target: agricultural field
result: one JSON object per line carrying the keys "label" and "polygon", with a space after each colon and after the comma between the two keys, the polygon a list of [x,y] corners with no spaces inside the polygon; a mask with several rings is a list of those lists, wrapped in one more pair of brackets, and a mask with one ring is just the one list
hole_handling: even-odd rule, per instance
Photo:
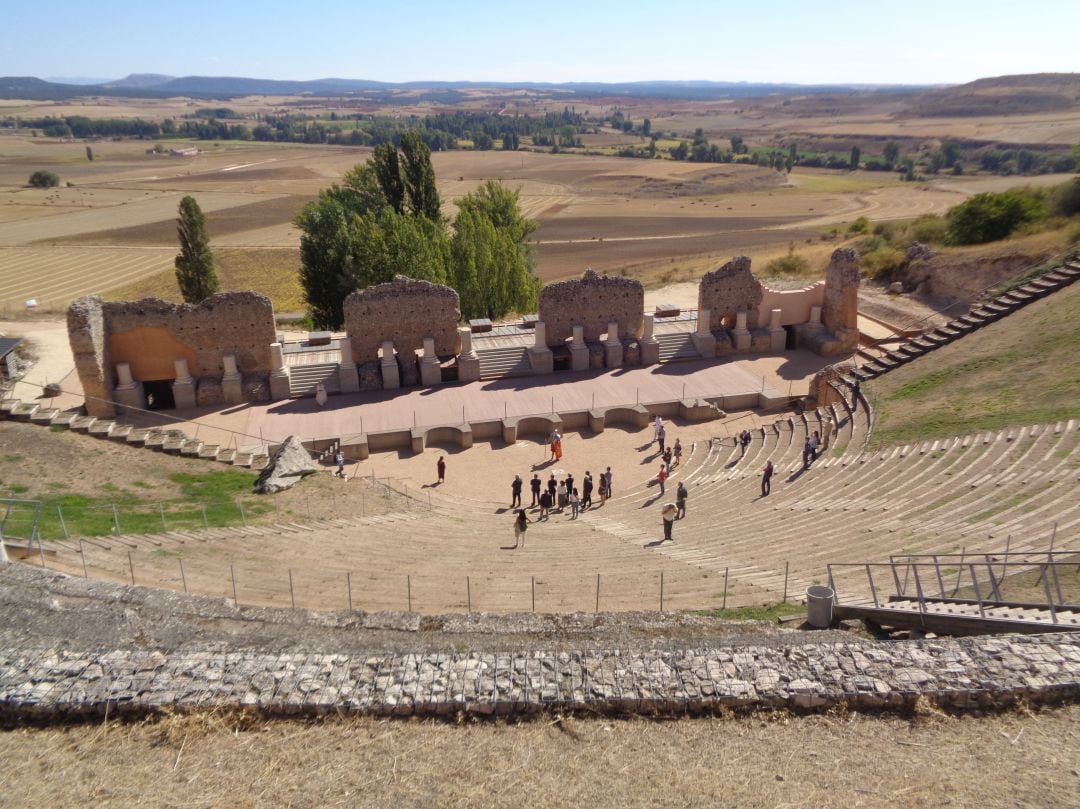
{"label": "agricultural field", "polygon": [[[205,213],[226,289],[252,286],[271,295],[279,311],[298,312],[303,304],[297,281],[299,232],[292,222],[303,206],[370,154],[369,148],[237,141],[163,141],[167,148],[198,146],[198,155],[183,157],[150,154],[153,140],[65,141],[7,129],[0,134],[0,312],[17,313],[33,298],[41,310],[62,311],[73,298],[90,293],[119,298],[152,293],[175,299],[180,295],[172,277],[177,203],[186,194],[194,195]],[[1029,178],[986,176],[941,177],[927,182],[901,183],[893,172],[853,172],[796,167],[790,175],[759,166],[618,158],[614,154],[621,146],[646,144],[641,135],[605,128],[582,137],[587,148],[600,154],[552,154],[539,150],[436,153],[433,158],[447,216],[454,215],[454,200],[490,177],[520,191],[522,211],[540,223],[535,235],[536,271],[545,282],[575,276],[587,268],[639,277],[648,284],[690,279],[738,254],[750,254],[757,266],[795,247],[817,255],[828,238],[862,215],[874,222],[943,213],[972,194],[1024,183],[1060,183],[1060,174]],[[768,148],[789,137],[830,149],[850,137],[879,138],[975,137],[1008,142],[1060,144],[1080,141],[1080,111],[1068,109],[991,117],[973,115],[911,114],[920,97],[901,93],[701,101],[619,98],[580,99],[576,112],[602,116],[617,108],[634,122],[650,116],[654,131],[685,136],[700,127],[718,144],[735,131]],[[160,100],[96,98],[60,102],[0,101],[0,116],[84,115],[101,118],[177,119],[218,102],[181,98]],[[220,102],[248,120],[257,114],[301,113],[323,119],[360,112],[402,115],[450,111],[405,103],[381,108],[363,100],[244,96]],[[500,89],[474,88],[457,108],[541,114],[561,110],[565,100]],[[28,188],[27,177],[38,168],[57,173],[62,183],[55,189]],[[671,139],[658,142],[662,156]]]}

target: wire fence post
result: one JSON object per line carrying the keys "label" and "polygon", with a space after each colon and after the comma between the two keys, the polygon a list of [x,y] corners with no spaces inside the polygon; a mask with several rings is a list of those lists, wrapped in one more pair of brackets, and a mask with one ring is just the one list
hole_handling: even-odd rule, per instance
{"label": "wire fence post", "polygon": [[469,614],[473,613],[472,612],[471,603],[471,585],[470,576],[466,575],[467,595],[467,609]]}
{"label": "wire fence post", "polygon": [[238,501],[238,506],[241,518],[242,525],[246,526],[246,516],[244,510],[242,501]]}
{"label": "wire fence post", "polygon": [[531,584],[531,595],[532,611],[534,614],[536,610],[535,587],[535,576],[530,576]]}
{"label": "wire fence post", "polygon": [[600,592],[600,575],[601,574],[597,573],[596,578],[596,595],[595,608],[594,612],[599,612]]}
{"label": "wire fence post", "polygon": [[163,531],[167,532],[167,526],[164,507],[163,504],[159,504],[159,509],[160,515]]}
{"label": "wire fence post", "polygon": [[785,577],[784,582],[783,603],[787,604],[788,596],[788,582],[789,566],[789,562],[785,561]]}
{"label": "wire fence post", "polygon": [[201,510],[204,524],[204,528],[208,529],[209,527],[207,515],[206,506],[204,502],[201,506]]}
{"label": "wire fence post", "polygon": [[127,553],[129,564],[129,568],[131,579],[131,583],[134,587],[135,583],[135,579],[133,565],[132,554],[129,549]]}
{"label": "wire fence post", "polygon": [[115,533],[119,536],[121,532],[118,520],[118,514],[116,504],[111,505],[114,521]]}
{"label": "wire fence post", "polygon": [[57,510],[59,519],[64,535],[65,539],[70,539],[70,538],[63,515],[61,506],[58,502],[57,506]]}
{"label": "wire fence post", "polygon": [[88,573],[85,555],[84,544],[83,540],[80,539],[79,544],[80,556],[83,570],[84,574],[84,578],[88,578]]}
{"label": "wire fence post", "polygon": [[729,572],[729,568],[725,566],[725,568],[722,609],[726,609],[728,590]]}
{"label": "wire fence post", "polygon": [[661,571],[660,576],[660,601],[659,608],[662,613],[664,609],[664,573],[665,572]]}
{"label": "wire fence post", "polygon": [[235,573],[233,564],[230,564],[229,567],[232,586],[233,597],[235,606],[239,606],[237,594],[237,589]]}
{"label": "wire fence post", "polygon": [[348,607],[349,611],[353,611],[352,587],[351,586],[351,572],[347,571],[346,574],[347,594],[348,600]]}
{"label": "wire fence post", "polygon": [[408,612],[412,613],[411,579],[411,575],[407,575],[407,602]]}
{"label": "wire fence post", "polygon": [[186,575],[184,569],[183,562],[182,558],[178,559],[181,578],[185,594],[189,593],[186,579]]}
{"label": "wire fence post", "polygon": [[295,597],[292,572],[291,567],[288,570],[289,585],[290,591],[291,605],[292,609],[295,609]]}

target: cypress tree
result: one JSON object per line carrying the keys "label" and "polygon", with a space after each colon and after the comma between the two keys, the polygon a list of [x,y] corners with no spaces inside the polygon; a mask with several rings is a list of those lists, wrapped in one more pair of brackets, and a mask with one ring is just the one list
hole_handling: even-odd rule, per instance
{"label": "cypress tree", "polygon": [[193,197],[185,196],[180,203],[177,224],[180,252],[175,258],[176,278],[185,302],[198,304],[219,290],[219,282],[214,267],[213,256],[209,246],[209,239],[204,215]]}

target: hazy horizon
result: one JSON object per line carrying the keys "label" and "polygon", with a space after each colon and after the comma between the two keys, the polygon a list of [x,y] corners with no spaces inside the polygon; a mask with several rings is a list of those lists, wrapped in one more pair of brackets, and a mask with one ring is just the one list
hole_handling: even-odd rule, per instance
{"label": "hazy horizon", "polygon": [[18,4],[7,10],[5,42],[0,47],[0,74],[45,77],[108,77],[113,81],[133,73],[235,77],[303,81],[329,77],[383,81],[575,82],[704,81],[793,84],[961,84],[979,78],[1011,74],[1077,71],[1073,33],[1080,25],[1080,4],[1033,0],[1019,9],[1013,4],[912,0],[900,11],[885,4],[833,2],[809,9],[805,4],[780,0],[759,11],[736,3],[687,0],[674,10],[635,0],[599,0],[568,10],[465,1],[455,4],[416,0],[403,16],[397,6],[315,0],[298,13],[295,5],[276,0],[222,4],[196,0],[177,6],[147,6],[124,0],[92,5],[59,0],[50,4]]}

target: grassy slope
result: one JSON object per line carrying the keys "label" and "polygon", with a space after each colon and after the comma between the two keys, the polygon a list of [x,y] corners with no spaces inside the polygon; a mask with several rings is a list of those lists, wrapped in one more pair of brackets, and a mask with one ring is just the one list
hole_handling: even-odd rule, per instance
{"label": "grassy slope", "polygon": [[1023,424],[1042,423],[1080,417],[1080,284],[1075,284],[942,349],[887,374],[864,387],[879,412],[874,444],[880,446]]}

